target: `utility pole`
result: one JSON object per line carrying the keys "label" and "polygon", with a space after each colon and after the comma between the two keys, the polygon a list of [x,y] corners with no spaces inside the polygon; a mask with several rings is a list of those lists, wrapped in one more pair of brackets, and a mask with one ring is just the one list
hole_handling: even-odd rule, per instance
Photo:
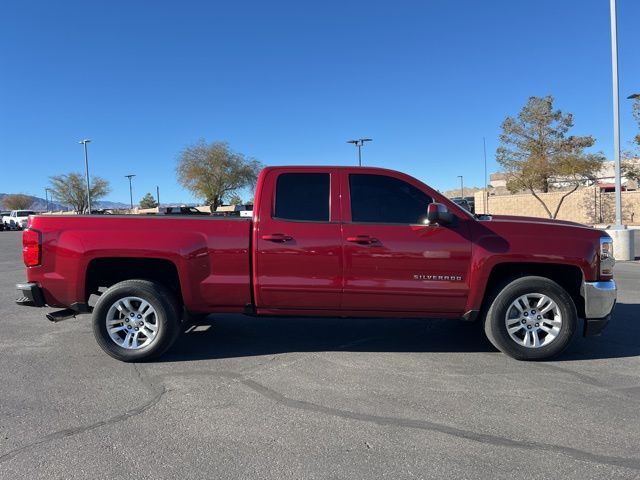
{"label": "utility pole", "polygon": [[91,208],[90,185],[89,172],[88,161],[88,157],[87,144],[92,141],[89,139],[84,139],[78,142],[84,145],[85,166],[86,182],[86,190],[88,210],[88,214],[91,214],[92,208]]}
{"label": "utility pole", "polygon": [[464,199],[464,194],[463,181],[463,177],[462,175],[458,175],[458,178],[460,178],[461,195],[461,199]]}
{"label": "utility pole", "polygon": [[484,164],[484,178],[483,201],[483,210],[485,215],[488,214],[488,197],[487,166],[486,143],[485,137],[483,137]]}
{"label": "utility pole", "polygon": [[358,149],[358,165],[362,167],[361,153],[361,149],[365,142],[368,142],[373,140],[369,138],[359,138],[361,139],[356,139],[347,141],[347,143],[350,143],[355,145]]}
{"label": "utility pole", "polygon": [[135,174],[128,174],[130,175],[125,175],[126,179],[127,177],[129,181],[130,193],[130,206],[131,210],[133,210],[133,206],[132,187],[132,178],[136,176]]}
{"label": "utility pole", "polygon": [[49,189],[47,188],[45,188],[45,192],[46,206],[46,211],[49,212],[49,204],[48,193]]}

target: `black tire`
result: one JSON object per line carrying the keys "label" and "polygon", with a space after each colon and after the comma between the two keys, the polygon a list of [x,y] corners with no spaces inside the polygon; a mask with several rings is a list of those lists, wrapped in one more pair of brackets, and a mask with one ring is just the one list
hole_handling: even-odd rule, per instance
{"label": "black tire", "polygon": [[[574,336],[578,323],[576,307],[570,295],[557,283],[545,277],[529,276],[516,279],[494,292],[484,322],[485,333],[490,342],[500,351],[517,360],[545,360],[557,356],[567,348]],[[512,338],[507,330],[506,319],[512,304],[520,297],[529,294],[542,294],[555,302],[561,315],[562,321],[559,331],[553,340],[546,344],[538,347],[524,346],[518,343]],[[521,335],[526,336],[523,326]],[[530,321],[535,321],[530,317]]]}
{"label": "black tire", "polygon": [[[108,355],[125,362],[137,362],[150,360],[159,357],[169,349],[178,338],[182,330],[180,324],[182,309],[173,293],[162,285],[146,280],[126,280],[109,287],[99,298],[92,313],[92,319],[94,335],[98,344]],[[136,349],[128,349],[119,345],[111,338],[107,329],[107,314],[117,301],[127,297],[137,297],[148,302],[155,311],[155,321],[157,325],[157,333],[149,344]]]}

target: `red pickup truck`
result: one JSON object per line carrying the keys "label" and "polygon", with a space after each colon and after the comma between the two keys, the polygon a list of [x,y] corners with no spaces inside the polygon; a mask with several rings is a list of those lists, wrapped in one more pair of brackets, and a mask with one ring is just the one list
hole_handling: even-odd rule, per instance
{"label": "red pickup truck", "polygon": [[46,316],[55,321],[90,312],[97,342],[110,355],[123,361],[138,361],[159,356],[171,346],[182,330],[185,317],[200,313],[233,312],[258,315],[451,318],[483,322],[486,335],[499,350],[517,359],[537,360],[552,357],[565,349],[584,318],[584,335],[598,334],[609,320],[616,298],[611,237],[601,231],[570,222],[507,216],[473,216],[431,188],[410,176],[384,168],[306,167],[268,167],[259,175],[253,218],[121,216],[31,216],[22,238],[28,283],[16,285],[21,294],[18,304],[65,308]]}

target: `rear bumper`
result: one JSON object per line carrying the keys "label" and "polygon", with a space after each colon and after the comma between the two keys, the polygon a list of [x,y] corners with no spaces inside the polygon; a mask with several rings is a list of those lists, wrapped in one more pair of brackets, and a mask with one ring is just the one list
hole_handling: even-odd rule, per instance
{"label": "rear bumper", "polygon": [[35,283],[24,283],[20,284],[17,284],[16,287],[20,294],[20,297],[16,301],[17,304],[23,306],[43,307],[46,305],[44,300],[44,296],[41,288]]}
{"label": "rear bumper", "polygon": [[617,296],[617,287],[614,281],[591,282],[584,282],[581,293],[584,299],[585,307],[585,320],[584,335],[587,336],[599,335],[608,323],[611,317],[611,313],[615,305]]}

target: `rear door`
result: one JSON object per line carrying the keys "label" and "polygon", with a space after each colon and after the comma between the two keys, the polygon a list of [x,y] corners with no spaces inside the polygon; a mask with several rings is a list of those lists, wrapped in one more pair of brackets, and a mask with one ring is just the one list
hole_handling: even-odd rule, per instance
{"label": "rear door", "polygon": [[254,218],[255,224],[254,241],[255,303],[262,309],[335,310],[340,308],[342,285],[342,252],[340,214],[339,175],[323,169],[302,168],[285,170],[276,169],[267,171],[262,182],[259,210]]}
{"label": "rear door", "polygon": [[343,310],[386,312],[418,312],[428,314],[460,314],[464,310],[469,288],[468,278],[471,250],[468,224],[463,218],[455,227],[425,226],[426,206],[433,201],[424,186],[410,177],[397,173],[359,173],[345,170],[342,174],[343,206],[343,240],[345,260]]}

